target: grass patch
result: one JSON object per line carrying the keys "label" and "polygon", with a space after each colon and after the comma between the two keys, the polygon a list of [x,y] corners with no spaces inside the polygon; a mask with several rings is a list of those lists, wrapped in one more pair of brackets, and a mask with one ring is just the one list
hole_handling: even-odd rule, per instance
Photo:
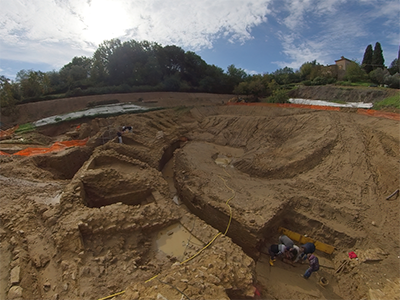
{"label": "grass patch", "polygon": [[356,86],[363,87],[368,87],[372,84],[369,82],[358,82],[342,81],[338,81],[333,85],[345,86],[349,86],[358,87]]}
{"label": "grass patch", "polygon": [[380,110],[388,108],[393,108],[400,109],[400,93],[399,91],[396,95],[386,98],[374,104],[373,109]]}
{"label": "grass patch", "polygon": [[35,126],[31,123],[28,123],[20,125],[16,131],[14,132],[17,134],[25,133],[33,131],[36,129]]}

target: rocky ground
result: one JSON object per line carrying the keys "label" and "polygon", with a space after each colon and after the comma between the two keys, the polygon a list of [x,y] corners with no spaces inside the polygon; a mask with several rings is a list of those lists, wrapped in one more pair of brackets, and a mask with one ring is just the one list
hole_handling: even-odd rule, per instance
{"label": "rocky ground", "polygon": [[[152,97],[158,101],[143,105],[171,107],[163,110],[131,115],[66,122],[41,128],[0,144],[1,150],[28,147],[18,142],[22,138],[38,146],[60,140],[89,138],[87,146],[68,148],[60,152],[29,157],[1,156],[0,231],[0,299],[99,299],[117,293],[115,299],[324,299],[366,299],[376,297],[394,299],[399,286],[399,197],[385,198],[399,188],[399,122],[342,112],[224,105],[230,96],[178,96],[164,94]],[[299,263],[294,267],[278,260],[272,268],[268,263],[268,256],[258,251],[260,239],[268,244],[277,243],[280,225],[335,247],[332,255],[317,251],[322,268],[307,281],[299,276],[308,268]],[[48,103],[47,109],[35,109],[39,104],[31,104],[24,121],[32,121],[53,105]],[[116,132],[124,125],[131,125],[133,130],[122,135],[123,143],[118,143]],[[358,261],[347,257],[350,250],[359,255]],[[318,283],[322,276],[330,282],[326,287]]]}

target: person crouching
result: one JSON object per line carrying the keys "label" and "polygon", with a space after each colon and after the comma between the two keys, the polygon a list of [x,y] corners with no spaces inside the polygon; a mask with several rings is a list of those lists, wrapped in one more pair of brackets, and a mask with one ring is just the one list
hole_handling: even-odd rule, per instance
{"label": "person crouching", "polygon": [[309,267],[306,271],[303,276],[306,279],[308,279],[314,271],[315,272],[319,270],[319,261],[317,257],[310,253],[308,255],[307,253],[307,258],[309,261]]}

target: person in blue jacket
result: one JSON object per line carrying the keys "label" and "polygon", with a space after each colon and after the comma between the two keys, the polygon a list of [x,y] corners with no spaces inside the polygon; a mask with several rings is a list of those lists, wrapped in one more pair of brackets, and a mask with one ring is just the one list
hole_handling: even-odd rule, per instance
{"label": "person in blue jacket", "polygon": [[306,260],[307,256],[307,254],[311,254],[314,253],[316,248],[314,243],[309,242],[299,247],[301,253],[298,257],[295,262],[300,259],[302,259]]}

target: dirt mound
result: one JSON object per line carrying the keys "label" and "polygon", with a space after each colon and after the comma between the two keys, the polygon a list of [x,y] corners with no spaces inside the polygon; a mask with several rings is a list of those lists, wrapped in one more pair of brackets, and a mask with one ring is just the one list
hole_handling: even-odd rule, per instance
{"label": "dirt mound", "polygon": [[[397,121],[334,111],[319,111],[291,108],[222,106],[219,99],[214,99],[210,105],[176,108],[138,114],[88,120],[77,126],[72,122],[61,129],[54,125],[40,131],[49,139],[49,144],[57,140],[89,137],[86,147],[65,149],[59,152],[29,157],[6,156],[1,158],[0,231],[0,252],[1,256],[0,299],[96,299],[117,293],[114,299],[244,299],[259,297],[264,299],[283,298],[322,299],[361,298],[389,290],[388,282],[398,282],[398,253],[399,203],[396,197],[385,200],[399,185],[399,141]],[[264,247],[277,242],[281,226],[336,247],[332,255],[317,251],[322,269],[307,281],[299,276],[308,268],[298,263],[295,268],[278,260],[272,268],[268,263],[269,257],[259,251],[260,241],[265,241]],[[118,142],[117,133],[123,125],[132,126],[133,130],[122,134],[122,143]],[[349,251],[357,252],[362,260],[349,260]],[[322,287],[319,283],[322,276],[330,283]],[[370,254],[372,249],[378,249],[374,258]]]}

